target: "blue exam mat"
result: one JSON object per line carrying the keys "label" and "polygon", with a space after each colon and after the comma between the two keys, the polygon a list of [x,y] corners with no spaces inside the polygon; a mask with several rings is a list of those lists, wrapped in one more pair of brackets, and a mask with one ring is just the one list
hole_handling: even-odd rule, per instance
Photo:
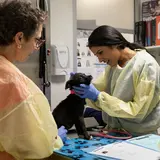
{"label": "blue exam mat", "polygon": [[91,140],[86,140],[78,138],[75,138],[67,140],[64,145],[60,150],[55,151],[56,153],[73,159],[82,160],[114,160],[116,159],[104,157],[100,157],[92,154],[87,153],[101,146],[109,144],[120,141],[121,140],[110,139],[99,137],[93,137],[93,139]]}

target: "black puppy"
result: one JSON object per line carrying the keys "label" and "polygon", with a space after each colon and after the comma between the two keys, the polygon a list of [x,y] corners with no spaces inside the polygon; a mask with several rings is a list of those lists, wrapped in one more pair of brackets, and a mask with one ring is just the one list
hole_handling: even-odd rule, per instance
{"label": "black puppy", "polygon": [[[52,114],[57,124],[58,128],[62,126],[63,124],[67,130],[69,129],[75,124],[76,129],[77,133],[80,138],[89,139],[91,138],[87,131],[85,126],[83,114],[84,110],[84,105],[86,104],[85,99],[81,98],[76,95],[72,93],[68,95],[66,99],[59,103],[57,107],[53,110]],[[68,89],[72,90],[72,87],[75,86],[80,86],[80,84],[84,84],[88,85],[91,83],[92,77],[91,75],[88,76],[84,74],[80,73],[75,73],[75,74],[71,76],[70,81],[69,79],[66,83],[65,89]]]}

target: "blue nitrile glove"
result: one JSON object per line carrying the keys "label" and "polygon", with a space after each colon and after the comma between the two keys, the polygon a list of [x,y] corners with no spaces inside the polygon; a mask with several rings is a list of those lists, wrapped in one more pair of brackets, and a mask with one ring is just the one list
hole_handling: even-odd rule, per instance
{"label": "blue nitrile glove", "polygon": [[75,74],[75,72],[70,72],[70,78],[68,79],[72,79],[72,76],[76,75]]}
{"label": "blue nitrile glove", "polygon": [[75,74],[75,72],[71,72],[70,75],[71,76]]}
{"label": "blue nitrile glove", "polygon": [[64,143],[67,139],[67,133],[68,131],[64,128],[66,127],[62,126],[58,129],[58,134],[59,136],[62,140]]}
{"label": "blue nitrile glove", "polygon": [[94,101],[96,101],[100,92],[101,91],[99,91],[95,88],[93,84],[88,85],[82,84],[80,84],[80,87],[74,86],[73,85],[73,90],[75,93],[77,95],[81,98],[86,98],[90,99]]}

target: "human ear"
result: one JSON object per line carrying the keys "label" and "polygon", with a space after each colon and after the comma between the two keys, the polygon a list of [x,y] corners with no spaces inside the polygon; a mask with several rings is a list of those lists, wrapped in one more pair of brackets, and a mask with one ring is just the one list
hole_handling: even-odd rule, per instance
{"label": "human ear", "polygon": [[17,46],[18,49],[19,47],[19,50],[22,46],[24,40],[24,36],[23,32],[19,32],[15,35],[14,39]]}

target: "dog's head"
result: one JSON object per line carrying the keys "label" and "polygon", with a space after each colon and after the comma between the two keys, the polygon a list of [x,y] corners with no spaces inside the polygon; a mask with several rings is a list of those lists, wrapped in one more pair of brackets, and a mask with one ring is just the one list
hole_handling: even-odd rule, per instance
{"label": "dog's head", "polygon": [[70,80],[67,81],[65,86],[65,90],[66,89],[70,88],[68,89],[72,90],[72,87],[75,86],[80,86],[80,84],[84,84],[88,85],[92,82],[90,81],[94,78],[90,75],[86,75],[83,73],[76,73],[73,75],[71,75]]}

